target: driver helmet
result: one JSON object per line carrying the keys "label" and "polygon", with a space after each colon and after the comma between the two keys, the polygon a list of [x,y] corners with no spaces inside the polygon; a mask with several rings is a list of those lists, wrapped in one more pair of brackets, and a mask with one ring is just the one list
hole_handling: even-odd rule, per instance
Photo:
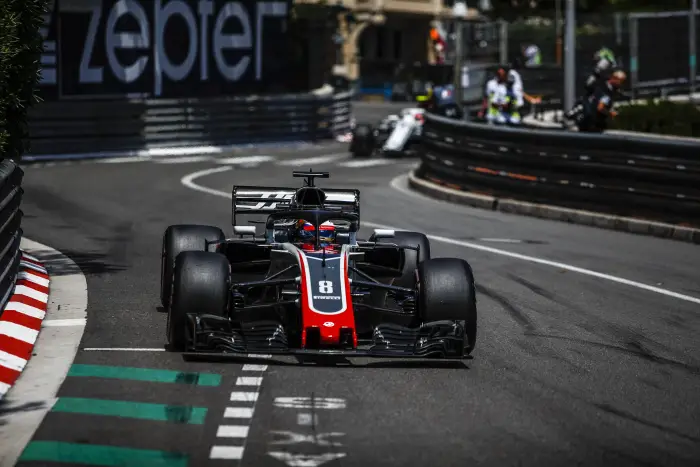
{"label": "driver helmet", "polygon": [[304,250],[311,251],[315,250],[316,246],[316,237],[318,234],[319,245],[322,250],[333,246],[336,242],[336,229],[334,224],[329,221],[322,223],[318,229],[311,223],[301,218],[297,223],[296,226],[295,238],[301,245]]}

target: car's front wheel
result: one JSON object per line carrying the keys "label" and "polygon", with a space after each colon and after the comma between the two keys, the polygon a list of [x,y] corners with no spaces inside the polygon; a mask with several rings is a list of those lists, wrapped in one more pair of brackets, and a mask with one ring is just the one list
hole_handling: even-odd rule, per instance
{"label": "car's front wheel", "polygon": [[181,351],[185,349],[188,339],[192,338],[191,331],[188,327],[187,313],[202,313],[221,316],[227,316],[230,280],[230,269],[228,260],[224,255],[212,252],[196,251],[187,251],[179,254],[175,260],[170,305],[168,312],[167,337],[172,350]]}
{"label": "car's front wheel", "polygon": [[454,258],[435,258],[422,262],[418,267],[418,313],[421,320],[425,323],[439,321],[453,321],[460,322],[464,328],[468,343],[465,348],[465,354],[471,353],[475,347],[477,332],[477,316],[475,283],[471,267],[466,260]]}

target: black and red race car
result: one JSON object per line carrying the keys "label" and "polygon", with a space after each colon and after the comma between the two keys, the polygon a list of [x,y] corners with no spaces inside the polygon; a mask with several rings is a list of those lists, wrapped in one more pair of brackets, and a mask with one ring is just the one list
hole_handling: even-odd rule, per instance
{"label": "black and red race car", "polygon": [[[171,349],[193,355],[224,354],[249,357],[274,354],[338,355],[364,357],[412,357],[454,359],[468,358],[475,346],[477,319],[474,277],[470,265],[461,258],[431,258],[429,239],[422,233],[377,229],[367,241],[356,238],[360,227],[360,190],[322,189],[314,185],[314,178],[329,178],[329,172],[294,172],[294,177],[306,177],[305,185],[299,189],[234,186],[232,191],[233,231],[238,238],[227,239],[220,228],[200,225],[174,225],[167,228],[163,238],[161,272],[161,301],[168,314],[167,335]],[[300,222],[315,227],[333,225],[331,241],[318,235],[301,240],[295,236]],[[257,236],[256,225],[236,225],[240,215],[264,215],[264,235]]]}

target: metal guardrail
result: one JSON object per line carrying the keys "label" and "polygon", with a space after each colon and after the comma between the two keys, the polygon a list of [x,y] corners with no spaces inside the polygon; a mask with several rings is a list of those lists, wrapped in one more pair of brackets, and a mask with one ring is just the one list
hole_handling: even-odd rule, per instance
{"label": "metal guardrail", "polygon": [[174,99],[68,100],[45,102],[36,105],[30,111],[29,119],[31,143],[31,155],[72,154],[135,150],[152,147],[211,145],[229,145],[268,142],[301,141],[311,142],[333,137],[346,131],[350,123],[351,94],[346,92],[337,95],[317,96],[312,94],[267,96]]}
{"label": "metal guardrail", "polygon": [[8,301],[14,288],[20,263],[21,255],[19,248],[22,235],[21,224],[23,214],[20,208],[23,192],[21,185],[24,173],[16,163],[9,159],[3,159],[0,163],[0,314]]}
{"label": "metal guardrail", "polygon": [[664,141],[648,138],[572,133],[557,131],[508,128],[451,120],[430,114],[426,116],[421,147],[421,162],[415,176],[457,189],[491,195],[625,216],[644,217],[659,221],[700,225],[700,144],[692,142]]}

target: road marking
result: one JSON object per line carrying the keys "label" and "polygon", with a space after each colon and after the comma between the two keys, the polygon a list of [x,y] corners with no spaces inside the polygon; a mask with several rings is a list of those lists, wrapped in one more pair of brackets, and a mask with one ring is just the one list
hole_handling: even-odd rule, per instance
{"label": "road marking", "polygon": [[86,318],[77,318],[75,319],[66,319],[44,320],[42,323],[42,327],[60,327],[81,326],[86,326]]}
{"label": "road marking", "polygon": [[345,436],[345,433],[338,432],[322,433],[318,433],[314,432],[310,434],[297,433],[290,431],[282,431],[272,430],[268,433],[286,438],[268,442],[271,445],[288,445],[305,443],[309,443],[324,447],[335,446],[337,447],[342,446],[342,443],[326,439],[328,438]]}
{"label": "road marking", "polygon": [[219,386],[221,382],[221,375],[209,373],[185,372],[146,368],[111,366],[79,364],[73,364],[70,369],[67,376],[72,377],[83,377],[108,378],[128,380],[148,382],[167,383],[186,384],[197,386]]}
{"label": "road marking", "polygon": [[[430,240],[480,251],[556,268],[629,286],[700,305],[700,298],[683,294],[631,280],[559,262],[521,254],[473,243],[430,234],[425,234]],[[183,185],[191,189],[216,196],[231,199],[231,193],[198,185],[193,181],[198,178],[222,171],[221,168],[200,171],[187,175],[180,180]],[[370,227],[403,230],[399,228],[371,222],[363,221],[362,225]]]}
{"label": "road marking", "polygon": [[27,343],[32,344],[36,341],[39,331],[31,328],[7,321],[0,321],[0,335],[5,335],[10,337]]}
{"label": "road marking", "polygon": [[232,392],[230,397],[230,401],[255,402],[257,401],[258,396],[258,392],[239,392],[235,391],[237,392]]}
{"label": "road marking", "polygon": [[46,275],[48,274],[47,270],[44,268],[33,263],[26,261],[22,261],[21,259],[20,264],[20,265]]}
{"label": "road marking", "polygon": [[226,407],[224,414],[224,418],[252,418],[254,412],[253,408],[249,407]]}
{"label": "road marking", "polygon": [[275,157],[262,155],[255,156],[246,156],[226,158],[218,159],[214,159],[215,162],[221,164],[233,165],[246,164],[257,164],[270,161],[275,160]]}
{"label": "road marking", "polygon": [[276,165],[283,166],[301,166],[309,164],[321,164],[335,161],[343,159],[348,157],[348,153],[343,153],[341,154],[332,154],[328,155],[297,159],[281,161],[277,162]]}
{"label": "road marking", "polygon": [[501,238],[478,238],[477,240],[479,241],[497,243],[506,243],[517,244],[522,243],[522,240],[515,239]]}
{"label": "road marking", "polygon": [[188,457],[180,453],[141,449],[135,449],[91,444],[48,441],[32,441],[27,445],[18,462],[43,462],[57,462],[73,464],[92,465],[115,467],[127,465],[145,466],[156,465],[163,467],[188,467]]}
{"label": "road marking", "polygon": [[248,436],[249,428],[248,426],[236,425],[220,425],[217,430],[217,437],[232,438],[245,438]]}
{"label": "road marking", "polygon": [[293,397],[277,397],[274,401],[274,406],[282,408],[313,409],[346,409],[346,400],[341,398]]}
{"label": "road marking", "polygon": [[48,294],[36,290],[27,286],[23,285],[19,285],[15,287],[14,292],[15,295],[23,295],[34,299],[44,303],[48,302]]}
{"label": "road marking", "polygon": [[242,367],[242,371],[254,371],[263,372],[267,369],[267,365],[246,364]]}
{"label": "road marking", "polygon": [[125,351],[146,352],[163,352],[167,351],[163,348],[84,348],[80,350],[87,351]]}
{"label": "road marking", "polygon": [[238,377],[236,383],[237,386],[260,386],[262,382],[262,377]]}
{"label": "road marking", "polygon": [[377,158],[379,159],[356,160],[345,162],[337,164],[342,167],[353,168],[359,168],[370,167],[395,164],[397,162],[395,159]]}
{"label": "road marking", "polygon": [[152,161],[158,164],[179,164],[200,162],[209,161],[213,161],[212,156],[200,155],[199,156],[179,157],[169,157],[154,159]]}
{"label": "road marking", "polygon": [[37,319],[43,320],[46,314],[45,311],[33,306],[26,304],[18,302],[12,301],[6,306],[5,311],[15,311]]}
{"label": "road marking", "polygon": [[237,446],[213,446],[210,453],[210,459],[211,459],[241,460],[244,452],[244,448]]}
{"label": "road marking", "polygon": [[60,397],[51,410],[53,412],[74,413],[104,416],[115,416],[127,418],[157,421],[167,421],[182,424],[204,424],[208,408],[187,406],[175,406],[164,404],[85,398]]}
{"label": "road marking", "polygon": [[0,366],[5,367],[18,372],[21,372],[27,364],[27,360],[25,359],[7,352],[0,351]]}
{"label": "road marking", "polygon": [[122,163],[129,163],[150,161],[153,159],[148,156],[132,156],[130,157],[118,157],[102,159],[94,161],[97,163],[105,163],[109,164]]}
{"label": "road marking", "polygon": [[20,271],[17,276],[17,280],[25,280],[36,284],[45,287],[49,287],[50,280],[46,278],[33,274],[29,273],[25,271]]}
{"label": "road marking", "polygon": [[303,412],[297,414],[297,424],[301,426],[313,426],[318,425],[318,416],[315,414]]}
{"label": "road marking", "polygon": [[318,455],[296,454],[285,452],[278,452],[268,452],[269,455],[278,460],[284,462],[291,467],[317,467],[325,463],[345,457],[346,453],[326,453]]}
{"label": "road marking", "polygon": [[[254,414],[263,377],[259,376],[267,369],[269,365],[247,364],[242,366],[242,371],[256,376],[242,376],[237,378],[235,386],[253,386],[257,390],[251,391],[232,391],[229,400],[241,403],[250,403],[248,407],[238,404],[234,407],[226,407],[223,416],[224,420],[233,418],[237,419],[238,425],[220,424],[217,429],[217,438],[224,438],[235,441],[241,445],[236,446],[219,444],[212,446],[210,453],[210,459],[243,459],[247,438]],[[247,419],[247,425],[243,425],[243,419]]]}

